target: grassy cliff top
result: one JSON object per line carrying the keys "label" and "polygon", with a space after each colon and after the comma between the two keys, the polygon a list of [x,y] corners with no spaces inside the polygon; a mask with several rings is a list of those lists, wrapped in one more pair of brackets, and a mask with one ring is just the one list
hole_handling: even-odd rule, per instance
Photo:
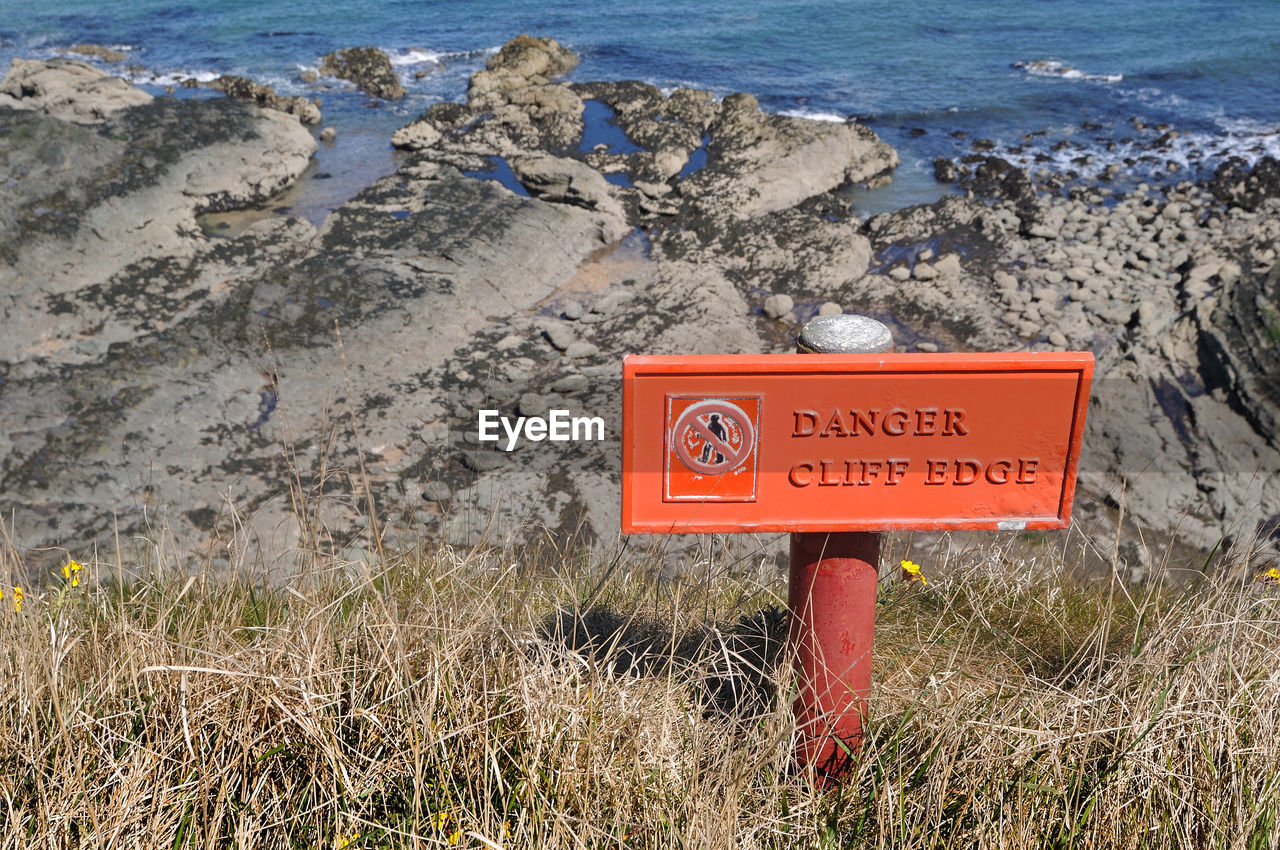
{"label": "grassy cliff top", "polygon": [[1248,554],[1218,558],[1191,584],[1126,586],[1114,579],[1075,579],[1048,548],[972,550],[921,560],[926,582],[904,582],[895,560],[883,564],[868,737],[853,775],[839,790],[819,791],[791,766],[793,678],[785,651],[785,579],[770,561],[729,558],[712,539],[682,578],[662,570],[656,553],[443,548],[345,558],[319,553],[291,580],[269,584],[246,572],[187,574],[154,564],[87,563],[17,596],[11,583],[0,584],[0,814],[7,846],[466,847],[1274,847],[1280,768],[1280,589]]}

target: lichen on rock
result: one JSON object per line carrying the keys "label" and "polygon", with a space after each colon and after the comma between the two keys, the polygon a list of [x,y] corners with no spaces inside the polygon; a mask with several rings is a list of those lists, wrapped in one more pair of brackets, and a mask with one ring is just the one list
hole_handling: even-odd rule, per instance
{"label": "lichen on rock", "polygon": [[406,91],[395,72],[386,53],[377,48],[367,46],[344,48],[327,54],[321,59],[320,72],[353,82],[362,90],[375,97],[396,101],[405,97]]}

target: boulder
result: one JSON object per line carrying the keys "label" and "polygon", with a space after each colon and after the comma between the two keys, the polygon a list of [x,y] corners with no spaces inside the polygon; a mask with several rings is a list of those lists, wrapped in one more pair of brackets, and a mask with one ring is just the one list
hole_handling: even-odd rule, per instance
{"label": "boulder", "polygon": [[17,109],[38,110],[56,118],[77,123],[100,123],[119,110],[151,102],[152,96],[84,62],[64,59],[57,59],[45,61],[14,59],[8,73],[0,84],[0,105]]}
{"label": "boulder", "polygon": [[393,135],[391,142],[393,146],[400,149],[415,150],[421,150],[432,147],[442,138],[442,134],[431,122],[424,120],[418,120],[397,130]]}
{"label": "boulder", "polygon": [[1262,157],[1252,168],[1242,159],[1232,158],[1220,165],[1209,182],[1209,190],[1223,202],[1251,211],[1258,210],[1266,199],[1280,197],[1280,161],[1269,155]]}
{"label": "boulder", "polygon": [[394,70],[386,53],[374,47],[353,47],[335,51],[323,56],[319,72],[353,82],[362,90],[375,97],[392,100],[404,98],[406,92]]}
{"label": "boulder", "polygon": [[502,47],[500,51],[488,60],[485,69],[472,75],[467,94],[469,104],[474,110],[491,109],[504,103],[513,102],[513,94],[523,91],[519,101],[525,105],[532,103],[542,111],[574,111],[581,114],[581,101],[567,96],[573,94],[562,86],[551,86],[552,91],[536,95],[522,90],[546,88],[551,79],[569,72],[578,65],[578,56],[551,38],[538,38],[527,35],[519,35]]}
{"label": "boulder", "polygon": [[591,210],[602,212],[618,219],[620,225],[625,223],[625,214],[621,205],[612,193],[610,185],[600,173],[586,164],[570,159],[548,156],[522,156],[509,158],[509,164],[522,185],[535,197],[554,202],[573,204]]}
{"label": "boulder", "polygon": [[321,111],[316,101],[298,96],[291,97],[278,95],[273,88],[241,76],[233,75],[223,75],[205,84],[209,88],[222,92],[230,97],[255,103],[259,106],[294,115],[304,124],[318,124],[322,117]]}
{"label": "boulder", "polygon": [[851,183],[864,183],[888,174],[900,163],[896,152],[866,127],[855,123],[842,124],[762,113],[754,96],[742,94],[725,97],[719,119],[711,124],[707,167],[681,181],[681,193],[695,198],[697,211],[715,218],[749,219],[793,206],[809,198]]}
{"label": "boulder", "polygon": [[499,51],[486,62],[486,68],[491,71],[501,72],[527,78],[538,76],[549,78],[566,74],[578,65],[579,57],[572,51],[559,44],[555,39],[547,37],[542,38],[521,34],[505,44]]}

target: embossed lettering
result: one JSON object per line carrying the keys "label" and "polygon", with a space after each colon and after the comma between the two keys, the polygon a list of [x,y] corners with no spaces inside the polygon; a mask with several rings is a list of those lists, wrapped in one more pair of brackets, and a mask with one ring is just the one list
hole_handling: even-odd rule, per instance
{"label": "embossed lettering", "polygon": [[893,436],[899,436],[904,434],[909,415],[906,410],[896,409],[886,414],[882,423],[882,429],[885,434]]}
{"label": "embossed lettering", "polygon": [[858,436],[860,432],[860,428],[864,430],[867,435],[871,435],[875,431],[877,417],[879,413],[879,409],[872,409],[865,412],[858,410],[851,410],[850,412],[853,418],[853,425],[852,430],[848,433],[852,436]]}
{"label": "embossed lettering", "polygon": [[988,481],[993,484],[1002,484],[1007,483],[1009,473],[1012,467],[1012,462],[1007,460],[998,460],[989,465],[986,471],[985,476]]}
{"label": "embossed lettering", "polygon": [[810,485],[812,482],[813,465],[811,463],[801,462],[793,466],[789,474],[790,483],[794,486],[803,487]]}
{"label": "embossed lettering", "polygon": [[839,410],[835,409],[832,414],[826,426],[821,433],[821,437],[836,436],[846,436],[847,433],[844,421]]}
{"label": "embossed lettering", "polygon": [[956,467],[955,484],[960,485],[968,485],[973,483],[978,479],[981,465],[978,461],[970,459],[957,459],[955,462]]}
{"label": "embossed lettering", "polygon": [[944,417],[945,421],[942,433],[945,436],[958,435],[963,436],[968,434],[968,428],[962,424],[965,413],[963,410],[948,408],[944,410]]}

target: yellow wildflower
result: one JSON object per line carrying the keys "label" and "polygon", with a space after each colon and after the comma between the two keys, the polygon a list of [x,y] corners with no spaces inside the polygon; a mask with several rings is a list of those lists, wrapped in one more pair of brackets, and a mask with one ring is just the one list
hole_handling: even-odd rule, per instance
{"label": "yellow wildflower", "polygon": [[23,603],[24,593],[22,588],[14,585],[13,592],[15,611],[20,612]]}
{"label": "yellow wildflower", "polygon": [[69,580],[73,587],[77,587],[80,583],[79,572],[84,569],[83,565],[73,559],[69,559],[62,569],[64,579]]}
{"label": "yellow wildflower", "polygon": [[[439,812],[432,816],[432,823],[435,830],[440,831],[444,831],[451,819],[451,815],[447,812]],[[455,829],[447,835],[447,842],[451,845],[458,845],[461,835],[459,830]]]}
{"label": "yellow wildflower", "polygon": [[928,582],[925,576],[922,574],[920,565],[910,560],[902,560],[901,567],[905,575],[905,578],[910,582],[918,581],[927,586]]}
{"label": "yellow wildflower", "polygon": [[1268,584],[1276,584],[1280,583],[1280,569],[1273,567],[1266,572],[1255,577],[1254,582],[1261,581]]}
{"label": "yellow wildflower", "polygon": [[346,836],[339,836],[335,843],[335,850],[345,850],[360,838],[360,833],[354,833]]}

